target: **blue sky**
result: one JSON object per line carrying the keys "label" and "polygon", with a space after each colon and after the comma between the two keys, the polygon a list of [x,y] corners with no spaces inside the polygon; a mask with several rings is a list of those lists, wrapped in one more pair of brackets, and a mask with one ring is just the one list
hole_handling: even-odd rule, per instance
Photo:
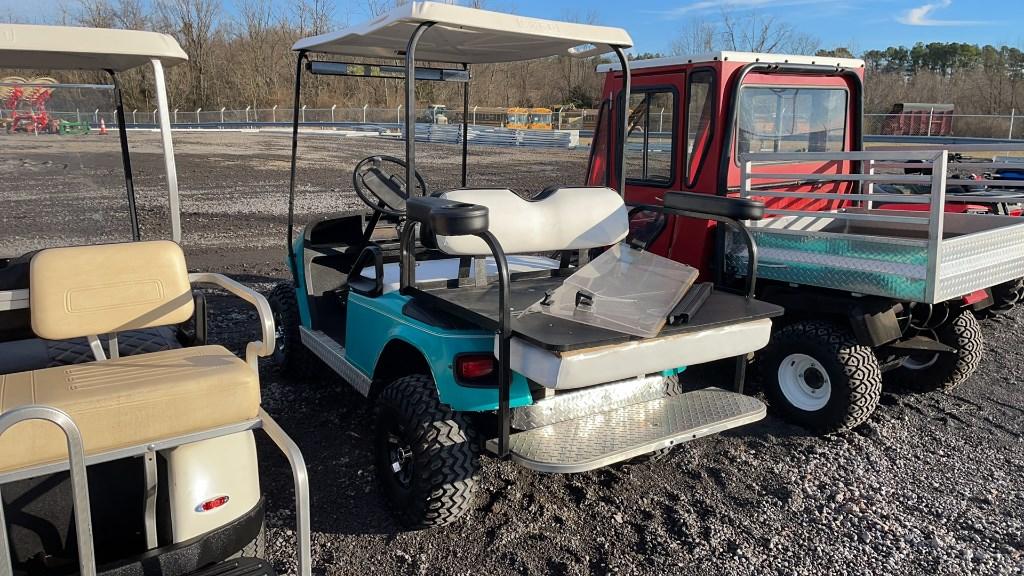
{"label": "blue sky", "polygon": [[[919,41],[931,41],[1004,44],[1018,46],[1024,43],[1024,0],[642,0],[638,2],[624,2],[620,0],[590,0],[587,4],[597,15],[601,23],[620,25],[629,30],[640,51],[664,51],[669,49],[672,40],[691,18],[713,21],[721,18],[722,6],[738,15],[752,11],[775,18],[819,39],[823,47],[852,46],[856,52],[901,44],[909,46]],[[566,14],[571,14],[580,3],[560,0],[494,0],[514,2],[518,12],[529,15],[558,15],[558,7]]]}
{"label": "blue sky", "polygon": [[[631,33],[640,51],[664,52],[669,50],[673,39],[691,18],[713,21],[720,18],[723,7],[738,15],[752,12],[773,17],[819,39],[823,47],[848,46],[856,52],[893,45],[935,41],[1003,44],[1024,47],[1024,0],[638,0],[487,0],[487,6],[493,9],[540,17],[579,19],[593,15],[599,23],[622,26]],[[39,21],[58,11],[60,5],[75,7],[77,0],[0,0],[0,20],[17,19]],[[342,24],[346,20],[355,22],[366,18],[365,0],[335,0],[336,16]],[[227,14],[243,0],[224,0]],[[277,0],[282,9],[289,0]]]}

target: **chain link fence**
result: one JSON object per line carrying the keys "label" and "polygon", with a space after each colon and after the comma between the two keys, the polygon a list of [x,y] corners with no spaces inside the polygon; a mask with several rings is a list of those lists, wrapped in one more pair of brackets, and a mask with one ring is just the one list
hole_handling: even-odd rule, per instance
{"label": "chain link fence", "polygon": [[[910,120],[898,114],[865,114],[865,134],[869,136],[917,136],[1007,139],[1024,138],[1024,119],[1015,112],[1002,115],[947,114],[942,116],[924,114]],[[291,107],[277,106],[268,108],[229,109],[221,108],[189,110],[175,109],[170,112],[172,125],[183,128],[255,128],[269,126],[290,126],[293,120]],[[300,124],[311,126],[342,126],[358,128],[398,129],[404,121],[405,110],[401,108],[335,107],[328,108],[303,108],[299,110]],[[552,112],[552,129],[579,130],[588,135],[595,129],[597,110],[572,109]],[[117,127],[115,110],[89,109],[49,111],[50,117],[75,122],[89,122],[94,128],[103,123],[108,127]],[[506,125],[507,111],[501,108],[472,107],[467,118],[470,126],[501,127]],[[420,123],[462,124],[462,110],[445,110],[419,109],[416,114]],[[158,111],[137,109],[124,112],[128,128],[152,128],[158,125]],[[671,110],[651,113],[652,131],[662,132],[673,124]]]}
{"label": "chain link fence", "polygon": [[974,138],[1005,139],[1024,138],[1024,119],[1014,113],[1002,115],[951,114],[925,113],[911,117],[905,114],[865,114],[865,135],[892,136],[955,137]]}
{"label": "chain link fence", "polygon": [[[221,108],[186,110],[178,108],[170,111],[171,125],[183,127],[239,128],[272,125],[290,125],[293,121],[293,107],[276,106],[268,108],[227,109]],[[330,108],[315,108],[303,107],[298,111],[300,123],[307,125],[373,125],[387,127],[397,127],[404,123],[405,108],[372,108],[368,106],[357,108],[335,106]],[[552,111],[551,125],[555,129],[592,131],[596,125],[597,110],[574,110]],[[77,109],[72,111],[48,111],[51,117],[69,121],[88,122],[98,127],[101,121],[109,127],[117,126],[116,111],[107,109]],[[500,108],[486,108],[477,106],[470,109],[467,119],[472,126],[505,127],[508,111]],[[416,114],[419,122],[447,124],[462,124],[463,110],[447,110],[419,109]],[[159,119],[158,110],[125,110],[126,127],[134,128],[156,127]]]}

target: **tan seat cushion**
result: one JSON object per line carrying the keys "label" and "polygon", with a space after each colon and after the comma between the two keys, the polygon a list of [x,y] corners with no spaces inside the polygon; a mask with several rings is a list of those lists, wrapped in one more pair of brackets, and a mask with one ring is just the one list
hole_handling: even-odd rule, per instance
{"label": "tan seat cushion", "polygon": [[[221,346],[202,346],[127,357],[121,359],[4,375],[0,375],[0,413],[25,405],[36,404],[56,407],[68,413],[80,429],[87,454],[94,454],[196,432],[256,418],[260,404],[259,376],[246,364]],[[66,442],[63,434],[55,425],[40,421],[28,421],[17,424],[0,437],[0,472],[67,459]]]}
{"label": "tan seat cushion", "polygon": [[194,305],[184,254],[178,245],[169,241],[148,241],[115,244],[43,249],[32,258],[30,266],[30,293],[32,324],[35,333],[44,339],[59,340],[176,324],[187,321],[193,315]]}

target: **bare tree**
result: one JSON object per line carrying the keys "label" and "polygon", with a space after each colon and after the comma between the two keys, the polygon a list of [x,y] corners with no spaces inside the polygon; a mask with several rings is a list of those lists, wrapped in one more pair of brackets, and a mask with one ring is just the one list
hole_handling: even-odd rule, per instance
{"label": "bare tree", "polygon": [[158,7],[160,26],[176,37],[190,58],[186,66],[188,73],[188,83],[184,100],[189,106],[196,105],[200,106],[211,99],[211,92],[209,88],[214,59],[214,45],[218,31],[217,27],[220,13],[220,3],[216,0],[160,0]]}
{"label": "bare tree", "polygon": [[672,51],[678,54],[725,50],[767,53],[779,53],[812,54],[818,49],[820,42],[813,36],[797,31],[793,26],[770,15],[763,15],[753,11],[738,14],[728,8],[722,8],[719,18],[711,22],[700,17],[689,20],[672,44]]}
{"label": "bare tree", "polygon": [[694,17],[688,21],[678,37],[673,40],[671,47],[672,53],[678,55],[688,55],[705,53],[713,51],[717,46],[718,31],[716,25],[700,17]]}
{"label": "bare tree", "polygon": [[329,31],[333,24],[334,12],[334,3],[329,0],[296,0],[295,9],[299,31],[303,36],[324,34]]}

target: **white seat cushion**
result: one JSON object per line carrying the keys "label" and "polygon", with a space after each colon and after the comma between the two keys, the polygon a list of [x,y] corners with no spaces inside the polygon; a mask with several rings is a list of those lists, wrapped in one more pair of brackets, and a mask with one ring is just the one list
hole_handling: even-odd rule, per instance
{"label": "white seat cushion", "polygon": [[[417,283],[458,279],[460,259],[456,258],[447,259],[416,261],[416,279]],[[549,258],[538,256],[516,255],[508,257],[510,272],[515,273],[530,272],[550,270],[557,270],[560,265],[559,261]],[[400,263],[394,262],[384,265],[384,293],[396,291],[400,289]],[[493,258],[486,258],[486,265],[488,277],[497,276],[497,268]],[[375,279],[375,269],[366,267],[361,274],[364,278]],[[471,278],[474,271],[471,267]]]}
{"label": "white seat cushion", "polygon": [[[628,212],[622,199],[616,191],[604,187],[554,188],[529,201],[506,189],[468,189],[448,191],[439,196],[449,200],[486,206],[489,210],[489,231],[497,238],[506,254],[548,252],[564,250],[577,250],[609,246],[625,238],[629,231]],[[445,237],[437,236],[437,245],[440,250],[450,255],[486,255],[492,253],[484,241],[474,236]]]}
{"label": "white seat cushion", "polygon": [[562,353],[549,351],[515,337],[512,338],[510,363],[512,370],[548,388],[555,389],[572,389],[590,386],[741,355],[756,351],[767,345],[771,332],[771,319],[758,320],[695,332],[684,333]]}

